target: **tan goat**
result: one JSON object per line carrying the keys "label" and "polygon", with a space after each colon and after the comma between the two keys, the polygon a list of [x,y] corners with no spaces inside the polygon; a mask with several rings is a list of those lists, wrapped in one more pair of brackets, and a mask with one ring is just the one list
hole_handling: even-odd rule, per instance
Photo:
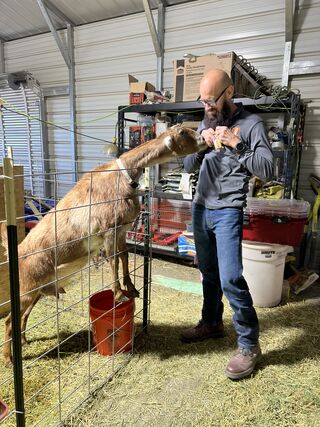
{"label": "tan goat", "polygon": [[[139,295],[130,278],[128,264],[128,253],[126,249],[126,233],[139,213],[140,207],[137,192],[134,183],[138,181],[143,168],[169,161],[178,156],[183,156],[206,148],[200,135],[191,129],[174,127],[163,133],[157,138],[143,144],[121,155],[120,159],[95,168],[92,172],[85,174],[79,181],[58,203],[55,210],[51,210],[18,246],[19,261],[22,343],[26,342],[25,331],[28,318],[32,309],[42,294],[57,295],[64,291],[55,280],[76,271],[85,266],[90,258],[96,255],[103,245],[113,273],[113,289],[116,300],[120,301],[124,296],[120,286],[118,273],[119,257],[121,258],[123,270],[123,284],[127,289],[130,297],[135,297]],[[10,339],[12,335],[11,313],[5,320],[5,333],[4,358],[7,365],[12,360]],[[120,255],[112,256],[115,252]]]}

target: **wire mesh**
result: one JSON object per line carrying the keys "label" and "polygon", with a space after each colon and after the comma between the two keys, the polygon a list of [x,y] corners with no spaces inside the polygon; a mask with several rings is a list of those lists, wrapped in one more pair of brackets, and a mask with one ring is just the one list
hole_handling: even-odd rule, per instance
{"label": "wire mesh", "polygon": [[[180,235],[187,231],[191,226],[192,220],[191,205],[190,201],[176,200],[170,200],[153,197],[151,191],[150,222],[151,226],[150,233],[150,243],[152,246],[152,250],[172,254],[179,254],[179,249],[178,240]],[[128,232],[128,243],[132,243],[139,249],[138,243],[143,244],[145,233],[145,228],[141,217],[139,217],[136,223],[136,230]]]}
{"label": "wire mesh", "polygon": [[[141,297],[145,279],[144,269],[148,265],[148,285],[151,278],[151,256],[141,257],[137,252],[137,247],[143,243],[137,239],[137,229],[130,230],[131,240],[134,244],[130,254],[128,271],[136,289],[140,291],[140,298],[135,298],[134,320],[127,319],[119,326],[117,322],[117,311],[121,305],[113,299],[112,306],[94,318],[90,306],[93,296],[111,290],[119,281],[123,284],[127,278],[118,265],[119,259],[125,257],[126,250],[118,243],[125,229],[132,229],[132,215],[123,215],[123,206],[130,206],[130,196],[123,195],[119,181],[119,170],[101,168],[83,174],[80,184],[73,186],[67,178],[72,172],[53,172],[49,174],[34,174],[34,182],[49,181],[51,190],[51,197],[29,193],[24,196],[23,181],[31,178],[20,173],[15,174],[19,243],[20,301],[29,301],[26,318],[22,317],[22,337],[26,334],[30,342],[23,350],[23,370],[26,425],[47,426],[60,425],[96,391],[127,363],[135,348],[136,340],[143,328],[143,303],[150,304],[150,290],[145,296],[146,302]],[[10,298],[8,264],[5,247],[6,219],[0,209],[1,242],[0,254],[0,353],[12,339],[2,339],[5,328],[5,315],[10,311]],[[15,425],[15,414],[13,368],[5,366],[3,358],[0,358],[0,399],[9,405],[9,413],[0,424],[6,427]],[[98,342],[94,334],[95,323],[107,318],[111,325],[103,340]],[[125,343],[117,344],[119,335],[123,337],[122,329],[130,325],[131,331]],[[98,347],[103,346],[105,340],[113,351],[104,357]],[[71,190],[61,199],[60,185],[65,188],[67,182]],[[102,251],[104,239],[108,239],[108,252]],[[112,196],[106,196],[112,186]],[[151,211],[142,213],[151,217]],[[150,237],[144,233],[144,241]],[[141,222],[141,211],[137,223]],[[0,188],[4,185],[1,177]],[[28,234],[24,240],[25,230]]]}

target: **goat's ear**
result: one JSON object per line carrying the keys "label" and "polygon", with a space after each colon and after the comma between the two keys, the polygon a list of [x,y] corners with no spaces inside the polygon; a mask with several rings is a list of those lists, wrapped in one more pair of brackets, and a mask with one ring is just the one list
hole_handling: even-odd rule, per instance
{"label": "goat's ear", "polygon": [[179,124],[176,124],[170,127],[172,128],[170,129],[177,130],[181,129],[181,124],[177,123]]}
{"label": "goat's ear", "polygon": [[173,141],[171,137],[170,136],[166,136],[164,139],[164,143],[167,148],[171,151],[172,151],[173,147]]}
{"label": "goat's ear", "polygon": [[187,129],[180,126],[177,130],[178,134],[183,134],[181,135],[186,134],[189,132],[186,130]]}

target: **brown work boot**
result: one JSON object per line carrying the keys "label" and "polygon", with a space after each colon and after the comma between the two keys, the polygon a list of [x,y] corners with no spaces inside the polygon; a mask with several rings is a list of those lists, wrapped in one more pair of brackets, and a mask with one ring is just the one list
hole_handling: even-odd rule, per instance
{"label": "brown work boot", "polygon": [[243,378],[251,374],[261,356],[261,350],[259,345],[251,348],[244,348],[238,347],[233,356],[229,362],[226,368],[225,373],[228,378],[235,380]]}
{"label": "brown work boot", "polygon": [[203,322],[204,321],[199,321],[198,325],[192,328],[185,329],[180,335],[180,340],[184,343],[189,343],[201,341],[212,338],[217,338],[225,336],[223,323],[221,322],[214,326]]}

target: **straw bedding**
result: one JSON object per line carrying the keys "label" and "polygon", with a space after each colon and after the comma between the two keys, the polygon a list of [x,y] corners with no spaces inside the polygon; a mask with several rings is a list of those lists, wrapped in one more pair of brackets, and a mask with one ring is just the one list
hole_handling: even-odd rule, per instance
{"label": "straw bedding", "polygon": [[[273,308],[257,310],[261,326],[261,344],[264,354],[258,371],[249,378],[239,382],[230,381],[224,375],[224,369],[235,346],[235,335],[232,325],[232,314],[226,303],[224,318],[227,336],[222,339],[187,345],[180,343],[178,336],[181,330],[197,322],[201,307],[201,296],[154,285],[152,289],[151,322],[148,335],[139,337],[136,342],[137,348],[128,364],[123,367],[115,377],[92,397],[81,409],[68,418],[66,426],[153,426],[157,427],[176,426],[249,426],[300,426],[320,425],[320,388],[319,363],[320,337],[319,323],[320,319],[319,298],[308,301],[290,300],[287,304]],[[88,329],[79,332],[79,317],[72,312],[65,314],[62,331],[64,337],[76,334],[62,346],[61,366],[65,367],[86,353],[88,344]],[[26,394],[37,391],[57,372],[57,352],[53,351],[30,368],[25,370],[25,380]],[[56,342],[57,324],[53,322],[28,333],[32,343],[24,349],[24,364],[28,363]],[[153,259],[153,273],[181,279],[199,281],[197,269]],[[28,408],[28,425],[33,425],[50,402],[57,401],[58,384],[54,382],[38,396]],[[62,377],[63,395],[74,388],[76,383],[87,380],[88,360],[86,356]],[[98,369],[96,377],[92,381],[98,385],[102,376],[112,371],[107,362],[109,359],[92,353],[91,358],[92,366]],[[88,386],[64,401],[63,410],[65,414],[72,412],[79,393],[86,393]],[[48,300],[39,301],[30,321],[35,323],[42,309],[48,309]],[[12,386],[1,387],[0,394],[10,405],[13,398]],[[59,418],[57,414],[53,414],[50,421],[42,425],[55,425]],[[120,366],[126,358],[125,354],[116,357],[115,362]],[[65,298],[74,299],[73,286]],[[105,367],[101,369],[101,360],[106,361]],[[1,373],[7,373],[0,362]]]}

